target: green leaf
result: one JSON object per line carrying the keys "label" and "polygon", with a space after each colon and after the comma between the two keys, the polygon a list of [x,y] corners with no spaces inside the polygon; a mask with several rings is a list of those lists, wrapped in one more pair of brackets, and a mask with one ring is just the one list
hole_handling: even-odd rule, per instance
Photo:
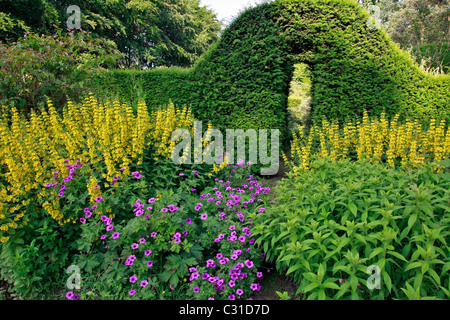
{"label": "green leaf", "polygon": [[319,286],[320,285],[316,282],[315,282],[308,284],[302,291],[303,293],[307,293],[308,292]]}
{"label": "green leaf", "polygon": [[290,267],[286,273],[286,275],[287,275],[295,271],[303,266],[303,264],[302,263],[298,263]]}
{"label": "green leaf", "polygon": [[387,288],[389,293],[391,293],[392,286],[392,282],[390,277],[388,273],[386,271],[382,271],[383,281]]}
{"label": "green leaf", "polygon": [[429,269],[429,263],[427,262],[421,262],[421,270],[424,275]]}
{"label": "green leaf", "polygon": [[402,255],[401,254],[394,251],[388,251],[387,253],[397,258],[406,262],[408,262],[408,260]]}
{"label": "green leaf", "polygon": [[440,286],[440,282],[441,283],[439,275],[431,268],[428,271],[428,272],[437,284],[439,286]]}
{"label": "green leaf", "polygon": [[409,263],[405,270],[406,271],[410,270],[411,269],[416,268],[421,266],[421,262],[420,261],[416,261],[418,262]]}
{"label": "green leaf", "polygon": [[384,248],[380,247],[379,247],[375,249],[374,249],[369,256],[369,260],[376,256],[384,251]]}
{"label": "green leaf", "polygon": [[326,300],[325,290],[324,289],[320,289],[318,292],[318,299],[321,300]]}
{"label": "green leaf", "polygon": [[352,214],[356,217],[357,217],[357,208],[355,204],[353,203],[349,203],[348,207]]}
{"label": "green leaf", "polygon": [[335,283],[331,282],[326,282],[324,283],[320,286],[327,288],[338,290],[341,288]]}

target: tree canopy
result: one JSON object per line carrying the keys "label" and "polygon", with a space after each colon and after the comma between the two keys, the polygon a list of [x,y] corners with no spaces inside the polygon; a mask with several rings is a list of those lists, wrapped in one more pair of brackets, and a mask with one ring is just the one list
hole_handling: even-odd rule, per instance
{"label": "tree canopy", "polygon": [[200,7],[199,0],[57,0],[0,0],[0,41],[7,42],[17,41],[27,31],[48,35],[54,35],[59,30],[69,31],[66,25],[71,13],[66,11],[69,6],[74,5],[79,7],[81,20],[80,26],[81,30],[91,32],[94,36],[114,41],[118,49],[126,56],[121,62],[127,67],[190,66],[217,40],[221,25],[214,13],[205,7]]}

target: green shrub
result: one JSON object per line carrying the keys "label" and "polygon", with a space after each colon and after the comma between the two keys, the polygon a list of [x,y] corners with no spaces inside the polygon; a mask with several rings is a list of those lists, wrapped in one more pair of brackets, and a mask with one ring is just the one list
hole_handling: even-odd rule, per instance
{"label": "green shrub", "polygon": [[[417,170],[396,170],[383,165],[364,161],[352,162],[348,160],[331,163],[325,160],[315,161],[309,171],[289,174],[275,191],[279,196],[275,199],[276,205],[265,213],[252,216],[258,237],[256,243],[261,244],[269,260],[275,263],[277,269],[291,275],[300,285],[298,292],[308,299],[404,299],[433,298],[448,299],[450,295],[449,281],[450,253],[448,247],[450,199],[450,188],[449,162],[447,158],[444,173],[436,173],[431,163]],[[379,289],[373,287],[378,276],[380,281]]]}
{"label": "green shrub", "polygon": [[49,36],[42,36],[32,33],[27,33],[16,42],[9,45],[0,43],[0,54],[2,61],[0,68],[0,103],[10,107],[14,106],[21,112],[29,113],[31,109],[36,109],[43,106],[49,98],[58,106],[63,106],[69,99],[75,102],[81,102],[84,93],[86,95],[87,88],[85,84],[88,79],[95,76],[100,77],[99,72],[100,70],[114,66],[120,57],[119,53],[111,42],[98,39],[92,39],[89,34],[79,32],[74,34]]}

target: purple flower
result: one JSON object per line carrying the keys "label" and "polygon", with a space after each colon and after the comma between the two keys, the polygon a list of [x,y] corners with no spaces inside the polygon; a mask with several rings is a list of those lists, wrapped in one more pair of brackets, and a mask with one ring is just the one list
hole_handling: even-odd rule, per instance
{"label": "purple flower", "polygon": [[204,214],[201,215],[201,219],[204,220],[206,220],[208,216],[205,212]]}
{"label": "purple flower", "polygon": [[230,300],[235,300],[235,295],[229,295],[228,298]]}
{"label": "purple flower", "polygon": [[207,280],[210,276],[209,274],[205,272],[202,276],[202,278],[203,280]]}
{"label": "purple flower", "polygon": [[262,272],[257,272],[257,277],[260,278],[264,275],[263,274]]}
{"label": "purple flower", "polygon": [[206,261],[207,265],[206,263],[206,267],[215,267],[215,263],[214,260],[210,259]]}
{"label": "purple flower", "polygon": [[70,291],[66,294],[66,298],[70,300],[71,299],[73,298],[74,294],[72,291]]}
{"label": "purple flower", "polygon": [[228,284],[230,287],[234,287],[235,286],[235,282],[232,280],[230,280]]}
{"label": "purple flower", "polygon": [[98,202],[98,203],[103,201],[103,199],[100,195],[100,197],[98,197],[94,200],[97,202]]}
{"label": "purple flower", "polygon": [[161,211],[163,212],[167,212],[168,210],[168,208],[162,208]]}
{"label": "purple flower", "polygon": [[132,249],[137,249],[139,245],[137,243],[133,243],[131,246]]}
{"label": "purple flower", "polygon": [[133,290],[130,290],[129,293],[130,297],[131,296],[137,291]]}
{"label": "purple flower", "polygon": [[146,280],[142,280],[144,281],[141,281],[140,285],[143,287],[146,287],[148,285],[148,281]]}
{"label": "purple flower", "polygon": [[250,287],[253,291],[258,290],[258,284],[254,283],[253,282],[250,286]]}
{"label": "purple flower", "polygon": [[99,185],[98,184],[94,186],[94,189],[99,189]]}
{"label": "purple flower", "polygon": [[99,238],[103,240],[107,237],[106,233],[105,235],[103,235]]}
{"label": "purple flower", "polygon": [[120,233],[116,232],[114,232],[112,236],[113,239],[117,239],[119,237]]}
{"label": "purple flower", "polygon": [[111,231],[114,227],[113,225],[108,225],[106,228],[107,231]]}
{"label": "purple flower", "polygon": [[245,236],[241,236],[237,239],[241,242],[245,242],[246,238]]}
{"label": "purple flower", "polygon": [[60,191],[62,192],[58,193],[58,196],[61,197],[64,195],[64,192]]}
{"label": "purple flower", "polygon": [[191,224],[192,220],[191,222],[191,219],[187,218],[186,221],[187,224]]}
{"label": "purple flower", "polygon": [[185,175],[183,174],[185,173],[180,173],[179,175],[180,177]]}
{"label": "purple flower", "polygon": [[153,237],[154,237],[158,234],[156,232],[152,232],[150,236]]}
{"label": "purple flower", "polygon": [[141,238],[140,240],[139,238],[139,243],[141,244],[145,243],[146,239],[145,241],[145,238]]}
{"label": "purple flower", "polygon": [[147,264],[148,267],[152,267],[153,265],[153,261],[148,261]]}
{"label": "purple flower", "polygon": [[198,278],[199,277],[199,273],[197,272],[193,272],[195,273],[192,273],[190,277],[190,281],[192,281]]}
{"label": "purple flower", "polygon": [[97,205],[93,205],[92,208],[92,210],[95,210],[98,206]]}
{"label": "purple flower", "polygon": [[245,292],[241,289],[238,289],[236,292],[236,294],[240,296],[241,295]]}
{"label": "purple flower", "polygon": [[133,283],[136,282],[137,278],[137,277],[133,275],[134,276],[132,276],[129,278],[129,282]]}
{"label": "purple flower", "polygon": [[81,219],[80,217],[80,221],[83,225],[86,221],[86,219],[82,217]]}
{"label": "purple flower", "polygon": [[193,288],[193,291],[196,293],[200,292],[199,291],[199,287],[197,286]]}
{"label": "purple flower", "polygon": [[148,256],[152,254],[152,251],[150,250],[145,250],[144,254],[146,255],[144,256]]}
{"label": "purple flower", "polygon": [[156,201],[156,198],[152,197],[154,198],[150,198],[148,201],[148,203],[152,203]]}

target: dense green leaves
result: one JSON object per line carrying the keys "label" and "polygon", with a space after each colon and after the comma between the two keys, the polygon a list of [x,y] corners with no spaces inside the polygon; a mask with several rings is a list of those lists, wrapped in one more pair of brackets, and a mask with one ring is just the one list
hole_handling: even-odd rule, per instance
{"label": "dense green leaves", "polygon": [[[432,163],[415,171],[403,169],[391,169],[383,165],[362,161],[353,162],[345,161],[332,164],[325,161],[314,161],[311,171],[288,174],[288,179],[284,180],[276,191],[280,195],[274,200],[281,205],[263,214],[255,215],[256,230],[258,234],[257,243],[262,245],[270,260],[274,262],[278,270],[290,275],[300,284],[299,292],[309,299],[318,299],[326,297],[337,299],[400,299],[416,297],[416,293],[425,298],[445,298],[445,291],[440,288],[447,287],[450,256],[446,239],[450,233],[449,225],[450,179],[448,168],[442,173],[435,173]],[[341,200],[348,198],[351,193],[353,199],[350,206]],[[368,286],[374,281],[378,281],[379,289]]]}
{"label": "dense green leaves", "polygon": [[40,36],[36,34],[26,34],[15,43],[8,46],[0,43],[0,56],[2,62],[0,66],[0,103],[12,108],[16,107],[19,112],[24,111],[28,114],[32,110],[47,104],[47,99],[51,99],[56,106],[63,106],[70,99],[76,102],[81,102],[83,94],[87,93],[86,81],[90,78],[99,75],[99,71],[115,66],[121,56],[114,43],[103,39],[95,39],[86,33],[64,35],[60,33],[54,36]]}
{"label": "dense green leaves", "polygon": [[65,32],[68,28],[67,21],[72,13],[67,11],[69,6],[78,6],[80,10],[80,26],[82,30],[91,32],[94,37],[106,39],[114,42],[119,50],[124,56],[123,62],[126,67],[148,67],[177,65],[182,66],[191,66],[218,38],[217,34],[221,26],[215,15],[205,7],[200,7],[199,0],[121,0],[117,1],[73,0],[54,1],[46,0],[0,0],[0,41],[15,41],[24,34],[19,31],[26,30],[40,34],[53,35],[59,30]]}

